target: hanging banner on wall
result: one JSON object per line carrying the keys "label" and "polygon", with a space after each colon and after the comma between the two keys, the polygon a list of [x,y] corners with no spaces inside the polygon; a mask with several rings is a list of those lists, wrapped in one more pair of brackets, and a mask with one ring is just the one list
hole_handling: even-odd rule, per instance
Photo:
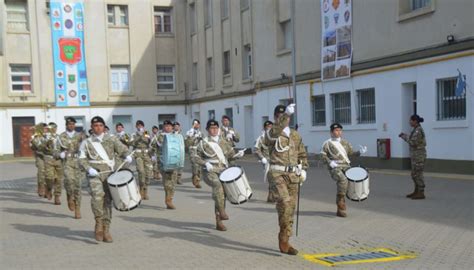
{"label": "hanging banner on wall", "polygon": [[322,28],[321,73],[322,80],[326,80],[350,77],[352,54],[352,0],[321,0],[321,24]]}
{"label": "hanging banner on wall", "polygon": [[50,2],[51,29],[52,35],[54,72],[55,92],[56,106],[60,107],[75,106],[90,106],[84,48],[84,28],[83,1],[66,1],[54,0]]}

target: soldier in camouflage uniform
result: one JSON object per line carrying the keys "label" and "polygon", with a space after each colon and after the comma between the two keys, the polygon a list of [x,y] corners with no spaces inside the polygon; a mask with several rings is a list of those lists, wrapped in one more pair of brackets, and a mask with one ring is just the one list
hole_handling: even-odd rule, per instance
{"label": "soldier in camouflage uniform", "polygon": [[63,164],[60,158],[60,152],[61,152],[59,136],[56,134],[57,126],[55,123],[51,122],[48,125],[49,131],[46,135],[45,147],[44,149],[45,171],[46,176],[45,176],[47,187],[46,193],[48,200],[52,200],[52,191],[54,185],[54,205],[60,205],[61,203],[60,199],[61,195],[62,183],[64,176]]}
{"label": "soldier in camouflage uniform", "polygon": [[31,138],[30,147],[34,153],[35,159],[35,164],[37,168],[37,192],[40,197],[45,197],[46,193],[45,167],[44,156],[44,152],[43,152],[45,144],[45,140],[44,135],[46,124],[44,123],[39,123],[34,127],[35,131],[34,135]]}
{"label": "soldier in camouflage uniform", "polygon": [[[265,166],[266,170],[269,165],[269,147],[267,146],[263,143],[264,141],[266,132],[272,128],[273,124],[271,121],[265,121],[263,128],[262,134],[257,138],[254,148],[254,151],[260,162]],[[269,176],[265,169],[266,176],[265,174],[265,180],[268,181],[269,185],[269,189],[267,198],[267,202],[273,203],[276,202],[272,190],[270,183],[272,181],[267,179],[271,176]]]}
{"label": "soldier in camouflage uniform", "polygon": [[278,236],[280,252],[291,255],[295,255],[299,252],[289,244],[289,239],[292,233],[292,229],[295,209],[298,196],[299,185],[306,179],[306,171],[308,167],[307,156],[303,142],[301,137],[297,131],[289,128],[290,117],[294,112],[294,104],[291,104],[287,107],[280,105],[276,106],[274,111],[275,123],[271,129],[265,134],[264,143],[269,148],[270,158],[270,168],[269,172],[272,188],[277,201],[276,206],[278,216],[280,231]]}
{"label": "soldier in camouflage uniform", "polygon": [[[173,132],[176,134],[181,134],[181,127],[179,122],[175,121],[173,124]],[[180,170],[177,170],[177,177],[176,182],[178,185],[182,185],[182,169],[178,169]]]}
{"label": "soldier in camouflage uniform", "polygon": [[404,133],[400,133],[399,136],[409,144],[410,153],[411,161],[411,175],[414,182],[415,188],[414,192],[410,193],[405,197],[417,200],[415,199],[425,199],[424,190],[425,186],[423,174],[425,161],[427,156],[426,149],[426,140],[424,131],[420,124],[425,120],[423,118],[415,114],[410,117],[410,124],[413,128],[412,132],[408,135]]}
{"label": "soldier in camouflage uniform", "polygon": [[234,145],[240,141],[240,137],[239,133],[236,132],[235,129],[230,126],[231,122],[229,117],[225,115],[223,115],[221,120],[222,126],[220,130],[220,135],[221,135],[223,139],[227,140],[231,143],[232,147],[236,147]]}
{"label": "soldier in camouflage uniform", "polygon": [[[153,162],[153,171],[154,179],[157,179],[155,180],[160,181],[162,178],[162,176],[160,172],[160,168],[159,157],[156,157]],[[152,135],[151,133],[152,140],[151,145],[156,144],[157,142],[158,135],[162,132],[157,126],[153,126],[152,129]]]}
{"label": "soldier in camouflage uniform", "polygon": [[[128,150],[129,146],[130,140],[130,135],[125,132],[123,124],[119,122],[120,123],[117,123],[115,127],[116,129],[116,133],[115,135],[123,145],[127,147]],[[116,165],[116,169],[122,164],[124,165],[120,168],[128,169],[129,168],[129,164],[125,162],[124,164],[124,161],[120,156],[115,156],[116,160],[115,165]]]}
{"label": "soldier in camouflage uniform", "polygon": [[137,130],[132,136],[130,143],[134,151],[134,156],[136,160],[136,165],[138,173],[141,197],[145,200],[149,200],[148,193],[148,187],[153,177],[153,161],[157,159],[152,152],[152,149],[150,149],[151,140],[151,136],[144,128],[145,126],[143,121],[139,120],[136,123]]}
{"label": "soldier in camouflage uniform", "polygon": [[230,219],[225,211],[225,195],[223,187],[219,179],[219,174],[229,166],[229,161],[242,157],[244,153],[243,149],[236,154],[234,149],[230,143],[219,135],[219,125],[217,121],[213,120],[209,120],[206,125],[206,129],[209,135],[198,143],[196,153],[192,158],[195,163],[203,167],[202,173],[204,182],[212,188],[212,197],[215,203],[216,229],[220,231],[226,231],[227,229],[221,221]]}
{"label": "soldier in camouflage uniform", "polygon": [[336,181],[337,189],[336,203],[337,205],[337,216],[342,217],[347,217],[346,210],[345,197],[347,192],[348,180],[344,172],[351,167],[349,157],[352,156],[359,156],[367,151],[367,147],[361,145],[360,151],[354,151],[351,145],[348,141],[341,138],[342,134],[342,126],[338,123],[334,123],[330,126],[331,134],[331,138],[325,141],[322,146],[321,157],[323,161],[327,166],[333,180]]}
{"label": "soldier in camouflage uniform", "polygon": [[68,117],[66,120],[66,131],[59,135],[59,139],[61,150],[60,157],[63,161],[64,175],[64,185],[66,190],[68,206],[69,210],[75,212],[75,218],[80,220],[81,216],[80,210],[81,198],[81,184],[82,176],[80,172],[78,159],[79,153],[79,147],[83,139],[82,134],[75,131],[76,120],[72,117]]}
{"label": "soldier in camouflage uniform", "polygon": [[112,199],[107,181],[107,177],[110,175],[110,171],[114,169],[115,163],[114,158],[117,154],[131,164],[133,158],[129,154],[128,148],[121,143],[116,136],[109,135],[104,133],[105,122],[101,117],[95,116],[91,121],[91,125],[93,130],[93,134],[81,143],[79,160],[81,166],[88,174],[88,178],[91,191],[91,204],[96,223],[95,226],[95,240],[109,243],[113,241],[109,230],[112,216]]}
{"label": "soldier in camouflage uniform", "polygon": [[194,156],[196,152],[196,148],[203,136],[200,130],[200,121],[194,118],[193,122],[193,126],[186,134],[186,141],[185,139],[186,146],[189,150],[189,155],[191,160],[192,172],[192,181],[193,185],[197,188],[201,188],[200,182],[201,176],[201,167],[200,165],[195,163],[192,157]]}

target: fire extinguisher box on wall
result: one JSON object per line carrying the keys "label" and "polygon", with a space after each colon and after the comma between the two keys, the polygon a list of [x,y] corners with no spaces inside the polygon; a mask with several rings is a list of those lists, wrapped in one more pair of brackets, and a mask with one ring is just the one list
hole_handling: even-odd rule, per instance
{"label": "fire extinguisher box on wall", "polygon": [[390,159],[391,157],[391,146],[390,139],[388,138],[380,138],[378,139],[377,140],[377,157],[381,159]]}

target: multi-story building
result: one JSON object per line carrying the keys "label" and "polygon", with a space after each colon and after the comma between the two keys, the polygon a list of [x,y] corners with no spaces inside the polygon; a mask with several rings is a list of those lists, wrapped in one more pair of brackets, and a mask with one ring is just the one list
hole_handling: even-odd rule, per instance
{"label": "multi-story building", "polygon": [[[297,95],[297,123],[310,153],[318,153],[322,142],[329,136],[329,126],[333,121],[344,124],[344,135],[355,145],[367,145],[370,151],[360,163],[370,167],[403,168],[409,166],[408,146],[397,137],[400,132],[409,132],[408,117],[415,112],[425,118],[424,127],[428,142],[427,170],[438,171],[473,173],[474,161],[473,127],[474,21],[471,14],[474,7],[474,2],[469,0],[321,1],[317,0],[295,0],[295,15],[292,21],[290,0],[154,0],[110,0],[84,1],[85,48],[91,107],[55,107],[52,59],[51,26],[47,1],[6,1],[0,4],[2,14],[0,48],[1,95],[0,124],[4,130],[0,154],[20,154],[20,126],[42,121],[56,121],[61,125],[65,116],[77,116],[85,124],[96,114],[104,116],[111,125],[118,121],[126,122],[130,130],[135,120],[142,119],[149,126],[169,117],[179,120],[186,129],[194,117],[204,122],[211,118],[219,119],[225,114],[231,117],[242,138],[239,147],[251,147],[265,120],[272,119],[272,108],[279,103],[287,103],[294,98],[291,87],[292,23],[296,26],[295,36]],[[351,56],[351,76],[335,80],[321,80],[322,19],[322,6],[326,5],[352,5]],[[377,143],[378,139],[390,139],[391,158],[378,157],[385,146]],[[466,92],[458,96],[455,92],[459,72],[466,77]]]}

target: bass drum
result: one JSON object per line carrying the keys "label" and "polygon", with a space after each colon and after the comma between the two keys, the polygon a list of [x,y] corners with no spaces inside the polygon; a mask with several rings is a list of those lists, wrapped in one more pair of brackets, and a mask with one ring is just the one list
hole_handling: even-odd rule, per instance
{"label": "bass drum", "polygon": [[346,197],[353,201],[362,201],[368,198],[370,192],[369,187],[369,173],[367,169],[359,166],[360,167],[352,167],[345,171],[345,174],[348,180],[348,188]]}
{"label": "bass drum", "polygon": [[173,170],[182,169],[184,166],[185,154],[185,150],[184,139],[182,134],[165,134],[164,138],[160,160],[162,165],[162,169],[165,171],[169,171]]}

